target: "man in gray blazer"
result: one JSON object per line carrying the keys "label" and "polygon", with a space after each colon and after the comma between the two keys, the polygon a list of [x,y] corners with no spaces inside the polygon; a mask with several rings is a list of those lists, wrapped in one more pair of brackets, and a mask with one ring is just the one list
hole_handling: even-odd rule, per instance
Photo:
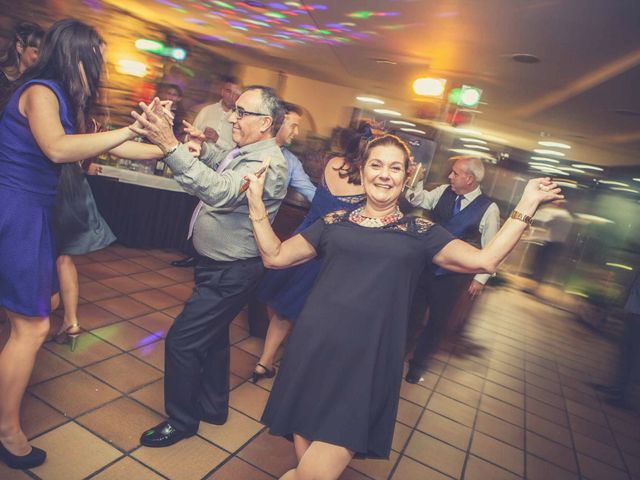
{"label": "man in gray blazer", "polygon": [[201,199],[190,225],[194,246],[198,253],[193,294],[168,332],[165,348],[165,408],[169,418],[141,435],[141,445],[153,447],[166,447],[195,434],[201,421],[221,425],[227,420],[229,392],[229,325],[247,302],[257,286],[264,270],[255,242],[248,214],[248,206],[243,187],[246,175],[257,171],[265,158],[271,158],[265,181],[265,202],[270,220],[274,218],[287,190],[288,167],[274,137],[284,117],[283,105],[269,87],[251,86],[237,99],[229,120],[232,124],[232,136],[238,148],[221,152],[204,144],[198,160],[174,137],[167,120],[142,104],[144,115],[133,114],[141,126],[132,128],[161,148],[177,182],[188,192]]}

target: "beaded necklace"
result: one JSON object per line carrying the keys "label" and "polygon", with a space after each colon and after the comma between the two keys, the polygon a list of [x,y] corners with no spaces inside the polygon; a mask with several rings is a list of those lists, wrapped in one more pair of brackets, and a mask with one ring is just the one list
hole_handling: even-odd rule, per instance
{"label": "beaded necklace", "polygon": [[382,217],[368,217],[363,214],[364,206],[362,206],[352,211],[348,217],[351,222],[364,227],[375,228],[380,228],[397,222],[404,216],[397,206],[394,212]]}

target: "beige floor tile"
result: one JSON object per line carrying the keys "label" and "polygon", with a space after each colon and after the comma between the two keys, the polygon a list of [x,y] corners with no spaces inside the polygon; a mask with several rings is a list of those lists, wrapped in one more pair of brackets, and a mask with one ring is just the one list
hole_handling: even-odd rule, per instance
{"label": "beige floor tile", "polygon": [[41,348],[38,352],[34,368],[29,383],[31,385],[36,384],[49,379],[71,371],[78,367],[66,361],[45,348]]}
{"label": "beige floor tile", "polygon": [[86,368],[86,370],[106,383],[119,390],[125,392],[129,392],[139,387],[150,383],[163,377],[163,373],[157,369],[147,364],[128,354],[123,354],[98,363]]}
{"label": "beige floor tile", "polygon": [[523,478],[513,473],[473,455],[470,455],[467,461],[464,476],[464,480],[517,480]]}
{"label": "beige floor tile", "polygon": [[230,344],[235,345],[245,339],[249,337],[249,332],[246,330],[233,323],[232,323],[229,330]]}
{"label": "beige floor tile", "polygon": [[436,387],[435,391],[474,408],[478,405],[481,396],[481,392],[454,382],[445,378],[441,378]]}
{"label": "beige floor tile", "polygon": [[552,463],[547,462],[539,458],[529,454],[526,455],[527,469],[527,480],[577,480],[578,476],[574,473],[570,472],[559,467]]}
{"label": "beige floor tile", "polygon": [[476,413],[476,409],[448,397],[441,395],[436,392],[432,396],[427,407],[428,409],[466,426],[472,426]]}
{"label": "beige floor tile", "polygon": [[191,296],[193,292],[193,286],[190,284],[182,284],[176,284],[161,288],[160,291],[164,292],[179,300],[181,304],[182,303],[186,302]]}
{"label": "beige floor tile", "polygon": [[485,379],[483,378],[460,369],[449,364],[443,371],[442,376],[448,379],[460,384],[478,391],[481,391],[482,387],[484,383]]}
{"label": "beige floor tile", "polygon": [[435,438],[429,436],[417,431],[414,431],[404,452],[405,455],[448,475],[458,478],[461,474],[465,456],[464,451],[455,448]]}
{"label": "beige floor tile", "polygon": [[124,294],[129,294],[144,290],[151,288],[148,284],[144,283],[133,278],[129,276],[120,276],[102,280],[99,282],[105,285]]}
{"label": "beige floor tile", "polygon": [[366,475],[355,470],[349,467],[342,473],[338,480],[369,480],[370,477],[366,476]]}
{"label": "beige floor tile", "polygon": [[123,319],[131,319],[149,313],[154,310],[152,308],[127,296],[122,296],[95,302],[95,304],[116,315]]}
{"label": "beige floor tile", "polygon": [[167,264],[166,260],[162,260],[150,255],[141,257],[136,257],[129,259],[133,262],[137,263],[146,267],[150,270],[156,270],[166,268]]}
{"label": "beige floor tile", "polygon": [[292,468],[294,468],[297,464],[293,443],[288,441],[281,437],[272,436],[267,431],[260,434],[248,445],[241,450],[238,454],[239,457],[267,472],[274,476],[279,477]]}
{"label": "beige floor tile", "polygon": [[578,472],[577,468],[574,451],[559,444],[535,434],[531,432],[526,432],[527,452],[533,454],[542,459],[555,464],[565,469],[574,472]]}
{"label": "beige floor tile", "polygon": [[122,295],[118,291],[111,288],[99,282],[95,281],[96,282],[89,282],[83,283],[79,291],[80,298],[84,299],[91,302]]}
{"label": "beige floor tile", "polygon": [[21,415],[21,426],[28,438],[32,438],[40,434],[64,423],[69,420],[67,418],[34,396],[27,392],[23,398],[20,411]]}
{"label": "beige floor tile", "polygon": [[121,318],[114,314],[104,309],[93,303],[87,303],[78,307],[78,319],[83,329],[90,330],[121,321]]}
{"label": "beige floor tile", "polygon": [[628,480],[628,476],[626,472],[619,470],[586,455],[578,454],[578,459],[582,476],[589,480]]}
{"label": "beige floor tile", "polygon": [[32,470],[41,479],[59,479],[70,480],[83,479],[92,473],[121,456],[120,452],[80,426],[72,422],[55,429],[36,439],[32,442],[36,447],[44,449],[47,453],[47,460],[43,465]]}
{"label": "beige floor tile", "polygon": [[244,445],[250,439],[265,427],[260,423],[231,408],[230,407],[227,422],[223,425],[213,425],[202,422],[199,428],[198,434],[228,451],[234,452]]}
{"label": "beige floor tile", "polygon": [[597,424],[573,415],[569,415],[569,421],[571,426],[571,430],[593,439],[604,443],[615,448],[616,444],[613,434],[609,428]]}
{"label": "beige floor tile", "polygon": [[114,324],[94,330],[91,333],[125,351],[141,347],[159,340],[160,338],[144,329],[127,321]]}
{"label": "beige floor tile", "polygon": [[425,411],[418,424],[417,428],[421,431],[452,445],[462,450],[467,450],[471,436],[471,429],[461,424],[440,415],[432,411]]}
{"label": "beige floor tile", "polygon": [[104,404],[118,397],[120,393],[102,382],[81,371],[76,371],[32,387],[31,392],[69,417],[73,417]]}
{"label": "beige floor tile", "polygon": [[268,392],[261,388],[250,383],[244,383],[230,393],[229,405],[254,419],[259,421],[261,417],[268,398]]}
{"label": "beige floor tile", "polygon": [[548,404],[529,397],[526,403],[526,411],[533,414],[564,427],[568,427],[568,423],[566,410],[554,407]]}
{"label": "beige floor tile", "polygon": [[625,467],[620,454],[617,448],[614,448],[584,435],[574,432],[573,437],[576,451],[590,456],[598,460],[620,469],[624,469]]}
{"label": "beige floor tile", "polygon": [[232,458],[218,469],[210,476],[205,480],[270,480],[276,478],[258,469],[244,461],[238,458]]}
{"label": "beige floor tile", "polygon": [[393,440],[392,441],[392,449],[398,452],[402,451],[410,435],[411,435],[412,429],[401,423],[397,422],[395,424]]}
{"label": "beige floor tile", "polygon": [[150,364],[160,370],[164,372],[164,359],[165,343],[164,339],[156,342],[147,344],[141,347],[131,351],[129,353],[143,361]]}
{"label": "beige floor tile", "polygon": [[400,460],[396,469],[391,479],[394,480],[409,480],[413,479],[420,480],[450,480],[451,477],[449,477],[413,460],[409,457],[403,456]]}
{"label": "beige floor tile", "polygon": [[570,430],[561,425],[547,420],[527,412],[526,419],[527,429],[536,433],[541,436],[558,442],[569,448],[573,447]]}
{"label": "beige floor tile", "polygon": [[248,313],[246,308],[245,308],[235,317],[232,323],[247,331],[249,331]]}
{"label": "beige floor tile", "polygon": [[250,336],[239,342],[236,346],[237,347],[252,355],[259,358],[262,353],[263,348],[264,344],[264,339],[256,337]]}
{"label": "beige floor tile", "polygon": [[80,274],[93,280],[99,280],[119,276],[119,272],[110,268],[102,263],[89,263],[81,265],[77,265],[77,269]]}
{"label": "beige floor tile", "polygon": [[161,480],[161,477],[135,460],[129,457],[124,457],[112,465],[95,476],[91,477],[94,480]]}
{"label": "beige floor tile", "polygon": [[165,292],[160,290],[153,289],[130,294],[129,297],[150,307],[156,310],[161,310],[184,304],[184,301],[176,298]]}
{"label": "beige floor tile", "polygon": [[524,449],[524,440],[525,434],[523,429],[517,426],[481,411],[479,411],[476,420],[475,429],[490,436],[509,444],[517,448]]}
{"label": "beige floor tile", "polygon": [[487,395],[512,405],[521,409],[524,409],[525,403],[525,395],[487,380],[484,386],[483,394]]}
{"label": "beige floor tile", "polygon": [[482,396],[479,409],[494,416],[521,427],[524,427],[524,411],[512,405],[493,398],[489,396]]}
{"label": "beige floor tile", "polygon": [[124,259],[115,260],[106,262],[102,264],[116,271],[122,275],[128,275],[143,272],[149,269],[139,263]]}
{"label": "beige floor tile", "polygon": [[194,277],[192,269],[173,267],[169,267],[167,268],[158,270],[155,272],[166,276],[170,279],[174,281],[174,283],[182,283],[192,281]]}
{"label": "beige floor tile", "polygon": [[179,305],[174,307],[173,307],[163,310],[163,314],[164,313],[174,319],[183,311],[184,306],[183,305]]}
{"label": "beige floor tile", "polygon": [[246,379],[250,377],[259,358],[235,346],[231,346],[230,353],[231,358],[230,363],[230,371],[234,374]]}
{"label": "beige floor tile", "polygon": [[77,418],[76,421],[118,448],[125,451],[129,451],[139,446],[140,435],[146,430],[161,422],[163,417],[133,401],[127,398],[121,398]]}
{"label": "beige floor tile", "polygon": [[169,447],[159,448],[140,447],[130,455],[170,479],[183,480],[198,480],[204,477],[221,463],[227,459],[228,454],[222,450],[197,436],[193,436]]}
{"label": "beige floor tile", "polygon": [[161,379],[130,394],[129,396],[135,399],[155,411],[161,415],[165,415],[164,402],[164,381]]}
{"label": "beige floor tile", "polygon": [[145,272],[132,275],[128,277],[137,282],[139,282],[152,288],[158,288],[165,287],[177,283],[177,281],[155,272]]}
{"label": "beige floor tile", "polygon": [[78,338],[75,351],[71,351],[68,345],[51,342],[46,343],[44,347],[73,364],[82,367],[111,357],[123,352],[116,347],[106,342],[89,332],[84,332]]}
{"label": "beige floor tile", "polygon": [[423,407],[417,405],[413,403],[400,398],[399,401],[398,410],[396,420],[412,428],[415,426],[419,418],[423,411]]}
{"label": "beige floor tile", "polygon": [[475,432],[471,444],[470,452],[479,457],[497,465],[517,475],[524,476],[524,451],[488,436],[479,432]]}
{"label": "beige floor tile", "polygon": [[167,332],[174,322],[174,318],[162,312],[153,312],[130,320],[130,322],[160,337],[166,337]]}
{"label": "beige floor tile", "polygon": [[365,474],[369,477],[375,480],[384,480],[388,478],[390,473],[398,458],[398,453],[391,451],[389,459],[367,459],[351,460],[350,467],[357,471]]}
{"label": "beige floor tile", "polygon": [[[236,389],[235,388],[247,380],[231,373],[229,374],[230,390]],[[275,377],[271,379],[262,379],[259,383],[260,386],[270,391],[274,381]]]}
{"label": "beige floor tile", "polygon": [[425,406],[428,399],[431,394],[432,390],[423,387],[417,384],[411,384],[403,380],[401,384],[400,396],[406,400],[417,404],[421,406]]}

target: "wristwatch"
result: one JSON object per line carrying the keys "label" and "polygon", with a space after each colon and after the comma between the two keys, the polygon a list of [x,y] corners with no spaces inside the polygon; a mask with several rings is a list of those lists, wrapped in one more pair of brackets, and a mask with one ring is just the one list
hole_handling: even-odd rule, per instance
{"label": "wristwatch", "polygon": [[532,225],[533,221],[532,217],[521,212],[517,210],[513,210],[510,216],[510,218],[511,218],[522,221],[528,224],[528,225]]}

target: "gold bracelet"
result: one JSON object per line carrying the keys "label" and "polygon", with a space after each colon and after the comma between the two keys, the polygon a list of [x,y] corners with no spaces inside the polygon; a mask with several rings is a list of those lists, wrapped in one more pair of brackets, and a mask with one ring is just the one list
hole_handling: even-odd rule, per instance
{"label": "gold bracelet", "polygon": [[254,222],[259,222],[268,218],[268,213],[265,213],[263,216],[259,217],[253,217],[250,213],[249,215],[249,219]]}
{"label": "gold bracelet", "polygon": [[528,225],[532,225],[533,221],[532,217],[514,209],[511,214],[510,218],[522,221],[528,224]]}

